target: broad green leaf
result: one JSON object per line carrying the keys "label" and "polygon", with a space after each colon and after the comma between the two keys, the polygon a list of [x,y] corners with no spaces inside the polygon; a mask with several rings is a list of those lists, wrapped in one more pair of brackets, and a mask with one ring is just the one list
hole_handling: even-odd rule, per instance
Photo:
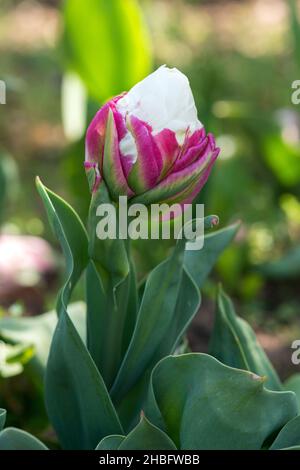
{"label": "broad green leaf", "polygon": [[122,434],[122,429],[103,380],[96,366],[76,330],[67,312],[62,310],[52,342],[46,374],[46,404],[49,416],[64,449],[94,449],[101,438],[111,434]]}
{"label": "broad green leaf", "polygon": [[261,346],[260,346],[252,329],[243,319],[237,317],[232,303],[228,296],[219,288],[215,321],[210,347],[210,354],[225,364],[237,368],[244,369],[262,376],[266,376],[266,387],[273,390],[282,390],[283,387],[277,374]]}
{"label": "broad green leaf", "polygon": [[119,447],[122,442],[125,438],[125,436],[119,435],[110,435],[112,436],[108,436],[101,440],[101,441],[97,446],[95,450],[118,450]]}
{"label": "broad green leaf", "polygon": [[157,357],[157,352],[172,322],[178,296],[183,273],[183,258],[185,243],[182,239],[177,244],[171,256],[152,271],[147,280],[143,297],[132,338],[119,372],[111,392],[114,400],[118,401],[138,380],[148,368],[155,365],[153,359]]}
{"label": "broad green leaf", "polygon": [[160,429],[153,425],[144,417],[142,417],[139,423],[135,427],[127,436],[115,435],[105,437],[96,448],[96,450],[177,450],[171,439]]}
{"label": "broad green leaf", "polygon": [[276,450],[298,446],[300,447],[300,415],[299,415],[288,422],[281,430],[269,450]]}
{"label": "broad green leaf", "polygon": [[87,347],[97,366],[100,371],[103,370],[103,361],[105,361],[105,357],[103,353],[103,345],[105,337],[105,321],[109,315],[106,296],[104,290],[101,279],[93,262],[90,260],[86,272],[86,288],[87,310]]}
{"label": "broad green leaf", "polygon": [[152,424],[144,417],[142,417],[139,423],[127,436],[121,443],[118,449],[119,450],[176,450],[176,447],[170,438],[161,430]]}
{"label": "broad green leaf", "polygon": [[201,299],[200,291],[188,271],[184,268],[180,287],[173,317],[165,336],[162,344],[160,357],[156,356],[156,362],[166,355],[174,352],[179,343],[192,320],[200,307]]}
{"label": "broad green leaf", "polygon": [[65,255],[67,276],[66,281],[59,296],[58,308],[59,318],[52,342],[47,366],[45,388],[47,410],[51,421],[64,449],[94,449],[101,438],[110,434],[122,434],[122,429],[106,388],[102,378],[97,368],[74,325],[67,311],[69,299],[73,289],[88,261],[86,233],[78,217],[72,209],[62,200],[38,183],[39,190],[47,209],[48,215]]}
{"label": "broad green leaf", "polygon": [[137,317],[138,307],[138,295],[137,278],[135,264],[133,258],[129,256],[130,265],[130,269],[128,283],[129,283],[128,290],[129,294],[127,307],[126,320],[123,333],[123,354],[125,354],[130,342],[134,329]]}
{"label": "broad green leaf", "polygon": [[[107,290],[107,284],[111,283],[115,291],[117,287],[129,274],[129,262],[126,249],[126,241],[119,238],[118,233],[119,229],[117,208],[113,204],[106,186],[103,181],[97,190],[92,196],[91,204],[89,212],[89,252],[90,256],[94,262],[98,271],[101,275],[105,290]],[[103,219],[107,220],[107,213],[103,214],[98,214],[98,209],[101,205],[104,209],[104,204],[109,205],[110,210],[115,210],[114,214],[117,220],[115,238],[99,239],[97,226]]]}
{"label": "broad green leaf", "polygon": [[[0,338],[13,344],[29,345],[33,345],[34,349],[34,356],[27,365],[31,367],[41,380],[43,379],[49,353],[51,342],[57,322],[57,315],[55,310],[33,317],[6,317],[0,318]],[[72,318],[73,322],[83,341],[85,342],[86,334],[86,307],[84,302],[76,302],[69,305],[68,310]]]}
{"label": "broad green leaf", "polygon": [[[87,316],[88,340],[87,342],[88,348],[99,370],[103,373],[103,377],[109,382],[109,376],[113,375],[108,369],[109,360],[108,353],[109,348],[116,346],[117,337],[120,343],[120,347],[118,364],[125,353],[128,347],[136,321],[137,313],[137,291],[134,261],[130,260],[130,271],[122,289],[125,293],[125,301],[128,299],[126,312],[125,310],[126,302],[120,305],[120,310],[124,317],[124,321],[123,332],[121,327],[121,323],[116,317],[117,326],[112,329],[112,336],[109,336],[108,324],[112,321],[111,317],[115,310],[115,305],[112,304],[113,292],[105,294],[102,281],[93,261],[90,262],[86,272],[86,294],[88,311]],[[110,300],[107,296],[111,295]],[[107,370],[107,375],[104,374]]]}
{"label": "broad green leaf", "polygon": [[284,386],[285,390],[289,390],[294,392],[296,395],[298,401],[299,407],[299,411],[300,409],[300,373],[295,373],[297,374],[293,374],[284,384]]}
{"label": "broad green leaf", "polygon": [[[201,299],[199,290],[193,282],[186,270],[183,270],[182,280],[175,309],[172,320],[169,326],[166,330],[163,338],[153,353],[151,363],[144,370],[140,377],[134,385],[118,404],[118,413],[123,424],[126,430],[130,429],[136,424],[139,413],[142,408],[148,388],[149,380],[151,372],[154,366],[161,358],[174,352],[181,338],[198,309]],[[157,323],[156,328],[159,329],[161,323]]]}
{"label": "broad green leaf", "polygon": [[205,354],[198,354],[194,353],[175,357],[168,357],[164,359],[157,365],[152,374],[151,389],[147,413],[152,422],[159,425],[163,422],[164,429],[179,449],[213,450],[218,449],[237,450],[260,449],[266,439],[298,414],[298,409],[295,396],[292,392],[275,392],[264,389],[264,378],[251,373],[226,366],[214,358]]}
{"label": "broad green leaf", "polygon": [[[118,412],[125,429],[130,429],[134,423],[143,405],[144,396],[147,390],[150,374],[155,364],[162,358],[174,352],[177,345],[197,311],[199,307],[201,298],[198,287],[202,286],[213,266],[224,249],[227,247],[234,237],[238,229],[239,225],[235,224],[227,228],[205,236],[204,246],[202,250],[196,251],[185,251],[184,256],[184,267],[181,282],[175,309],[171,320],[165,329],[165,333],[162,332],[162,318],[157,309],[151,308],[151,314],[149,315],[145,312],[146,320],[145,324],[141,322],[141,329],[153,319],[153,332],[150,337],[156,337],[156,331],[158,331],[157,336],[162,338],[158,345],[149,341],[148,348],[153,347],[153,352],[152,359],[147,367],[141,368],[140,377],[136,379],[134,385],[130,387],[130,391],[122,396],[122,392],[117,384],[112,392],[114,398],[118,403]],[[140,347],[140,358],[144,352],[144,336],[136,331],[127,354],[129,354],[130,348],[136,348]],[[125,378],[127,367],[130,371],[129,365],[125,366],[125,360],[123,366],[123,373]],[[137,371],[132,365],[132,372]]]}
{"label": "broad green leaf", "polygon": [[233,240],[238,230],[240,225],[238,222],[225,228],[209,234],[205,235],[203,250],[195,251],[185,251],[184,263],[187,269],[197,286],[201,288],[211,271],[216,262],[221,254]]}
{"label": "broad green leaf", "polygon": [[[98,214],[97,210],[100,205],[109,204],[109,209],[114,211],[118,221],[118,208],[114,206],[110,198],[106,185],[102,182],[92,198],[89,214],[89,252],[92,262],[87,274],[87,281],[91,286],[87,285],[87,298],[88,312],[94,310],[92,314],[87,316],[88,322],[89,340],[92,355],[108,387],[112,385],[122,361],[124,350],[123,344],[124,332],[127,328],[127,310],[131,278],[130,271],[130,263],[127,251],[128,241],[118,238],[119,224],[116,224],[116,238],[110,238],[102,239],[98,237],[98,224],[107,216],[103,214]],[[96,316],[96,322],[92,323]]]}
{"label": "broad green leaf", "polygon": [[[185,251],[184,264],[199,288],[201,288],[206,280],[222,252],[228,247],[233,240],[239,229],[241,223],[236,223],[227,227],[209,234],[205,234],[204,239],[204,245],[202,249],[198,251]],[[145,285],[144,281],[140,283],[139,292],[139,296],[142,297]],[[211,220],[211,216],[205,218],[205,219]],[[217,216],[212,216],[214,218]]]}
{"label": "broad green leaf", "polygon": [[3,428],[6,420],[6,410],[0,408],[0,432]]}
{"label": "broad green leaf", "polygon": [[1,431],[0,436],[0,450],[48,450],[46,446],[39,440],[30,434],[24,431],[14,428],[6,428],[5,430]]}
{"label": "broad green leaf", "polygon": [[286,450],[291,451],[296,450],[300,450],[300,446],[292,446],[294,447],[283,448],[279,450]]}
{"label": "broad green leaf", "polygon": [[76,213],[70,205],[43,185],[37,177],[37,188],[46,209],[49,221],[56,236],[61,245],[66,261],[66,283],[59,297],[58,308],[58,314],[60,311],[60,303],[68,303],[71,292],[78,281],[83,271],[86,267],[88,262],[88,243],[86,231],[81,221]]}
{"label": "broad green leaf", "polygon": [[136,0],[87,0],[66,0],[64,10],[64,23],[65,27],[64,40],[66,60],[69,67],[78,73],[92,96],[101,102],[130,88],[137,82],[144,78],[150,72],[151,62],[150,44],[145,24]]}

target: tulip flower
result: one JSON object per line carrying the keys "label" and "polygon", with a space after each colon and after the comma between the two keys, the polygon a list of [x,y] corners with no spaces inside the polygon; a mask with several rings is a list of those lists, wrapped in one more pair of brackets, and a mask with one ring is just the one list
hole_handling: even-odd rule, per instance
{"label": "tulip flower", "polygon": [[119,196],[126,196],[132,201],[146,204],[157,203],[190,203],[200,191],[206,182],[219,152],[212,134],[207,134],[198,118],[195,103],[187,77],[177,69],[172,69],[162,66],[127,92],[108,101],[98,112],[88,128],[86,139],[86,153],[85,166],[93,191],[97,191],[100,183],[104,181],[113,200],[117,201]]}

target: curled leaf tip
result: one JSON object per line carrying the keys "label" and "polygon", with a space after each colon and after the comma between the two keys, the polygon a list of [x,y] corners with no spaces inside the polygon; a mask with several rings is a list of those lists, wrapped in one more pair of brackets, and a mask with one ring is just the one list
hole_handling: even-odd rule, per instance
{"label": "curled leaf tip", "polygon": [[36,185],[37,185],[41,184],[41,180],[39,176],[38,175],[35,177],[35,181]]}
{"label": "curled leaf tip", "polygon": [[254,373],[251,373],[251,378],[256,381],[258,381],[262,383],[266,382],[267,378],[266,376],[260,376]]}
{"label": "curled leaf tip", "polygon": [[218,225],[219,223],[219,217],[217,216],[213,216],[211,222],[211,226],[213,227]]}

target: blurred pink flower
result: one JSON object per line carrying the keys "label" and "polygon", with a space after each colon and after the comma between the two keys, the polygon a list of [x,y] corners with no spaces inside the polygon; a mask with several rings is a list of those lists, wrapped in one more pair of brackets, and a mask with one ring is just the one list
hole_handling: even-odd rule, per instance
{"label": "blurred pink flower", "polygon": [[6,302],[7,299],[14,300],[22,300],[17,298],[22,288],[27,288],[36,286],[43,280],[57,272],[57,264],[52,250],[48,243],[40,238],[31,236],[11,235],[0,235],[0,300]]}

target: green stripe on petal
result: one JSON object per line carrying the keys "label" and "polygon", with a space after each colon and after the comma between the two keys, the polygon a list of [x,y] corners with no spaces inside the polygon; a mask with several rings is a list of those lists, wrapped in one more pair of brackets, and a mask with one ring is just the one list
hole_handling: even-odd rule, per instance
{"label": "green stripe on petal", "polygon": [[136,145],[138,154],[137,159],[132,168],[128,176],[129,183],[137,194],[142,193],[154,187],[161,173],[163,163],[162,162],[162,158],[158,147],[147,124],[134,116],[130,116],[127,120],[127,126],[133,137]]}
{"label": "green stripe on petal", "polygon": [[177,195],[198,181],[199,177],[206,169],[209,165],[213,156],[213,151],[204,159],[202,159],[194,163],[188,167],[178,172],[171,174],[154,188],[142,194],[132,198],[131,203],[142,203],[144,204],[157,203],[173,197]]}
{"label": "green stripe on petal", "polygon": [[113,114],[114,113],[110,110],[108,115],[104,147],[103,170],[104,179],[111,195],[112,199],[117,200],[120,195],[132,196],[134,193],[128,185],[125,177],[120,159],[119,143],[117,130]]}

